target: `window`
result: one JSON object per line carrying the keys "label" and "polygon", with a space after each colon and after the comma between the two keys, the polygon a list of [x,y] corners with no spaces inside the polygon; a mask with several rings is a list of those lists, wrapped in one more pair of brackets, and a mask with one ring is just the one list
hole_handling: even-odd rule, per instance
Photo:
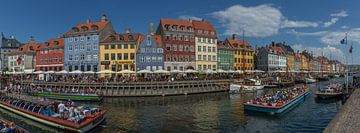
{"label": "window", "polygon": [[77,51],[78,49],[78,45],[74,45],[74,50]]}
{"label": "window", "polygon": [[69,55],[69,61],[72,61],[72,55]]}
{"label": "window", "polygon": [[80,46],[80,50],[84,50],[85,48],[85,44],[81,44]]}
{"label": "window", "polygon": [[128,64],[124,64],[124,70],[128,70]]}
{"label": "window", "polygon": [[121,35],[119,35],[118,39],[122,41],[123,39],[124,41],[124,37]]}
{"label": "window", "polygon": [[111,60],[115,60],[116,56],[115,58],[115,53],[111,53]]}
{"label": "window", "polygon": [[162,48],[158,48],[157,51],[157,53],[163,53],[163,49]]}
{"label": "window", "polygon": [[130,49],[135,49],[135,44],[130,44]]}
{"label": "window", "polygon": [[208,61],[212,61],[211,58],[210,54],[208,57]]}
{"label": "window", "polygon": [[189,41],[189,39],[187,35],[185,35],[184,38],[185,41]]}
{"label": "window", "polygon": [[166,44],[166,50],[170,51],[171,49],[171,48],[170,44]]}
{"label": "window", "polygon": [[216,57],[217,56],[213,55],[213,61],[216,61]]}
{"label": "window", "polygon": [[75,27],[73,29],[72,27],[73,33],[75,33],[79,32],[79,29]]}
{"label": "window", "polygon": [[82,35],[80,38],[80,41],[84,41],[85,39],[84,35],[83,37]]}
{"label": "window", "polygon": [[121,44],[117,44],[117,49],[121,49]]}
{"label": "window", "polygon": [[203,60],[206,61],[206,55],[203,55]]}
{"label": "window", "polygon": [[172,55],[168,54],[166,56],[166,61],[171,61],[171,56]]}
{"label": "window", "polygon": [[98,48],[98,47],[95,43],[93,46],[93,50],[97,50]]}
{"label": "window", "polygon": [[150,46],[151,44],[151,38],[148,34],[147,39],[147,45]]}
{"label": "window", "polygon": [[167,34],[166,36],[166,40],[170,40],[170,35]]}
{"label": "window", "polygon": [[58,58],[56,57],[54,57],[53,60],[54,62],[58,62]]}
{"label": "window", "polygon": [[196,60],[202,60],[201,57],[203,56],[199,55],[198,54],[198,59]]}
{"label": "window", "polygon": [[124,60],[128,60],[129,59],[128,55],[129,57],[128,53],[124,53]]}
{"label": "window", "polygon": [[187,45],[183,46],[185,47],[185,51],[184,49],[185,52],[189,51],[189,47]]}
{"label": "window", "polygon": [[97,60],[98,59],[98,55],[93,55],[93,60]]}
{"label": "window", "polygon": [[146,62],[151,62],[151,56],[146,56]]}
{"label": "window", "polygon": [[179,57],[179,61],[183,61],[183,55],[180,55]]}
{"label": "window", "polygon": [[91,28],[93,31],[96,31],[100,28],[98,26],[94,25],[92,25]]}
{"label": "window", "polygon": [[109,60],[109,54],[105,54],[104,60]]}
{"label": "window", "polygon": [[117,60],[122,60],[122,53],[117,53]]}
{"label": "window", "polygon": [[190,51],[193,52],[194,52],[194,46],[190,46]]}
{"label": "window", "polygon": [[111,49],[115,49],[115,45],[111,45]]}
{"label": "window", "polygon": [[133,60],[134,60],[135,56],[135,54],[134,53],[130,53],[130,59]]}
{"label": "window", "polygon": [[59,62],[63,62],[63,58],[61,57],[59,57]]}
{"label": "window", "polygon": [[77,55],[75,55],[75,61],[78,61],[79,60],[79,56]]}
{"label": "window", "polygon": [[98,36],[97,35],[93,35],[92,38],[92,40],[98,40]]}
{"label": "window", "polygon": [[197,41],[200,42],[201,42],[201,38],[199,36]]}
{"label": "window", "polygon": [[135,40],[134,39],[133,35],[129,35],[128,38],[129,41]]}
{"label": "window", "polygon": [[172,57],[174,62],[177,62],[177,55],[173,55],[173,57]]}
{"label": "window", "polygon": [[213,51],[211,49],[213,48],[209,46],[208,48],[208,52],[209,52]]}
{"label": "window", "polygon": [[201,52],[201,46],[198,46],[198,52]]}
{"label": "window", "polygon": [[179,45],[179,51],[183,51],[183,45]]}
{"label": "window", "polygon": [[83,53],[80,58],[81,60],[85,60],[85,55]]}
{"label": "window", "polygon": [[71,51],[73,50],[73,46],[71,45],[69,45],[68,50]]}
{"label": "window", "polygon": [[87,44],[87,51],[91,51],[91,44]]}
{"label": "window", "polygon": [[189,60],[189,56],[185,56],[185,62],[188,62]]}
{"label": "window", "polygon": [[203,52],[206,52],[206,46],[203,46]]}
{"label": "window", "polygon": [[87,55],[87,60],[90,61],[91,61],[91,55]]}
{"label": "window", "polygon": [[173,51],[177,51],[177,45],[175,44],[173,44]]}
{"label": "window", "polygon": [[212,52],[216,52],[216,48],[214,46],[212,49]]}
{"label": "window", "polygon": [[158,63],[159,62],[164,62],[162,60],[164,59],[160,56],[158,57],[157,58]]}
{"label": "window", "polygon": [[128,44],[124,44],[124,49],[128,49]]}

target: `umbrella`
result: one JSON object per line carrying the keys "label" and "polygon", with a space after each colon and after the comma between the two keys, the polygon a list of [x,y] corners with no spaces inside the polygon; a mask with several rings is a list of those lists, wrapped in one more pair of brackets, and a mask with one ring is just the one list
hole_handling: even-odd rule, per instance
{"label": "umbrella", "polygon": [[95,73],[100,74],[105,74],[116,73],[114,71],[108,70],[102,70]]}
{"label": "umbrella", "polygon": [[205,70],[207,71],[203,71],[207,74],[210,74],[215,73],[217,72],[210,69]]}
{"label": "umbrella", "polygon": [[169,72],[174,73],[182,73],[183,71],[178,70],[174,69],[176,70],[172,70]]}
{"label": "umbrella", "polygon": [[82,74],[83,72],[79,70],[74,70],[76,71],[69,72],[69,74]]}
{"label": "umbrella", "polygon": [[42,71],[38,71],[34,72],[34,74],[41,74],[45,72]]}
{"label": "umbrella", "polygon": [[140,74],[151,73],[154,73],[152,71],[144,69],[145,70],[141,70],[136,73]]}
{"label": "umbrella", "polygon": [[65,70],[61,70],[63,71],[54,72],[57,74],[67,74],[69,72]]}
{"label": "umbrella", "polygon": [[153,72],[155,73],[159,73],[162,74],[160,73],[164,74],[171,73],[168,71],[164,70],[160,69],[162,70],[157,70]]}
{"label": "umbrella", "polygon": [[88,71],[84,72],[84,74],[94,74],[96,72],[91,71]]}
{"label": "umbrella", "polygon": [[196,73],[197,71],[192,69],[188,69],[184,72],[187,73]]}
{"label": "umbrella", "polygon": [[115,73],[124,73],[128,74],[135,73],[134,71],[128,70],[123,70]]}
{"label": "umbrella", "polygon": [[235,73],[235,71],[233,70],[228,70],[227,73]]}
{"label": "umbrella", "polygon": [[237,70],[234,72],[239,73],[243,73],[245,72],[241,70]]}
{"label": "umbrella", "polygon": [[32,69],[27,69],[29,70],[24,70],[24,73],[29,74],[34,72],[34,70]]}
{"label": "umbrella", "polygon": [[217,72],[220,73],[225,73],[227,72],[221,69],[218,69]]}

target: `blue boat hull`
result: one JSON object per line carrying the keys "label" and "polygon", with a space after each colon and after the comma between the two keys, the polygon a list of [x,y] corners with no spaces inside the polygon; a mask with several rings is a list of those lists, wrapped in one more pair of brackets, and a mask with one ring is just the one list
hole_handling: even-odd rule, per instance
{"label": "blue boat hull", "polygon": [[300,103],[304,100],[306,96],[310,94],[309,90],[308,92],[306,92],[296,99],[290,103],[281,108],[272,108],[262,107],[254,106],[244,105],[244,109],[248,111],[253,111],[269,113],[273,114],[277,114],[285,112],[287,110],[291,109]]}

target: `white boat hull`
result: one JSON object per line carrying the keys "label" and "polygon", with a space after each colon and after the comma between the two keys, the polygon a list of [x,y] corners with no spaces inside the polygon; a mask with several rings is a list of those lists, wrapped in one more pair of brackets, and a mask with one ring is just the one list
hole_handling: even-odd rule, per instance
{"label": "white boat hull", "polygon": [[309,83],[315,83],[317,81],[315,79],[307,78],[306,77],[306,82]]}
{"label": "white boat hull", "polygon": [[231,84],[230,87],[230,91],[228,92],[233,93],[240,93],[242,91],[254,91],[259,90],[264,88],[264,86],[262,85],[253,85],[255,86],[243,85]]}

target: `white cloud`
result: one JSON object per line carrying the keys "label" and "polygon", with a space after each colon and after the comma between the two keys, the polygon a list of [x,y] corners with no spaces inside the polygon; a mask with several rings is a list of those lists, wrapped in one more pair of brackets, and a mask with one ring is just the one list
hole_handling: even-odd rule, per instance
{"label": "white cloud", "polygon": [[327,22],[324,22],[324,23],[323,27],[328,27],[336,23],[339,19],[340,18],[331,18],[331,20]]}
{"label": "white cloud", "polygon": [[345,29],[350,28],[348,26],[344,25],[340,27],[343,29]]}
{"label": "white cloud", "polygon": [[317,22],[303,21],[296,21],[284,20],[281,26],[281,28],[289,28],[294,27],[292,28],[303,27],[318,27],[319,24]]}
{"label": "white cloud", "polygon": [[211,13],[212,16],[220,21],[226,29],[225,34],[241,33],[244,29],[247,36],[256,37],[265,37],[277,34],[280,27],[282,17],[282,13],[278,9],[273,7],[269,5],[261,5],[253,7],[245,7],[241,5],[234,5],[224,10]]}
{"label": "white cloud", "polygon": [[330,32],[327,34],[321,37],[320,40],[323,43],[327,45],[340,45],[340,41],[344,38],[346,33],[348,34],[348,43],[355,43],[360,44],[360,28],[355,28],[345,31],[336,31]]}
{"label": "white cloud", "polygon": [[346,11],[343,10],[337,13],[334,13],[329,16],[333,17],[347,17],[348,15]]}
{"label": "white cloud", "polygon": [[187,15],[183,15],[178,17],[180,18],[178,19],[189,20],[189,19],[196,20],[201,20],[203,19],[195,16]]}
{"label": "white cloud", "polygon": [[325,35],[330,31],[325,31],[311,32],[299,32],[294,29],[291,30],[286,32],[286,33],[291,34],[298,36],[321,36]]}
{"label": "white cloud", "polygon": [[300,52],[304,50],[306,50],[310,52],[310,53],[312,52],[314,56],[319,56],[323,55],[329,58],[330,58],[331,55],[331,59],[335,59],[340,61],[344,61],[344,55],[345,55],[341,50],[337,48],[332,46],[322,47],[312,47],[306,46],[299,44],[298,44],[290,46],[296,51],[298,51],[299,50]]}

